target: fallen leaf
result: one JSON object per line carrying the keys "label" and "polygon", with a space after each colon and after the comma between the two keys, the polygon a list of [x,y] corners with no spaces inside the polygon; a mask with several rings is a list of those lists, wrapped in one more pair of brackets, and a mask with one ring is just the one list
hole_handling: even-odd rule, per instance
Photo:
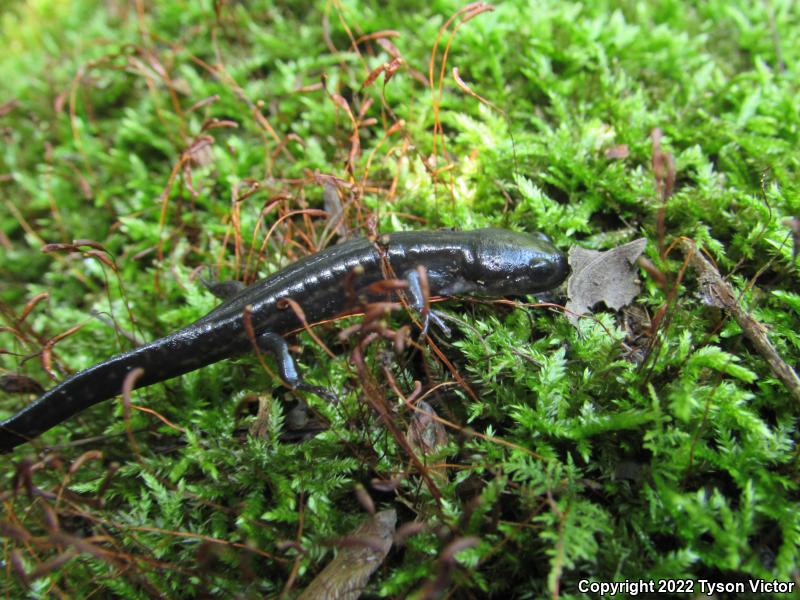
{"label": "fallen leaf", "polygon": [[[406,439],[411,447],[422,459],[423,463],[427,464],[429,458],[435,458],[447,444],[449,440],[446,430],[442,423],[437,420],[438,416],[432,407],[425,401],[418,401],[417,409],[412,416],[406,435]],[[444,485],[448,480],[447,470],[443,467],[431,466],[428,472],[437,484]]]}
{"label": "fallen leaf", "polygon": [[337,556],[322,570],[299,596],[297,600],[340,599],[355,600],[361,595],[370,576],[382,563],[392,546],[397,517],[395,509],[388,509],[370,516],[351,534],[341,540]]}
{"label": "fallen leaf", "polygon": [[427,456],[434,453],[446,445],[449,440],[444,426],[436,420],[437,415],[433,408],[425,401],[420,401],[417,405],[417,410],[413,415],[406,436],[409,443],[414,450]]}
{"label": "fallen leaf", "polygon": [[344,223],[344,209],[339,194],[338,187],[334,180],[322,180],[324,209],[328,214],[328,222],[325,229],[325,234],[321,239],[326,239],[329,229],[334,229],[339,236],[347,237],[347,229]]}
{"label": "fallen leaf", "polygon": [[595,251],[574,246],[570,248],[568,257],[572,272],[567,284],[567,288],[569,300],[566,305],[568,320],[577,327],[579,316],[590,312],[593,307],[602,302],[609,308],[617,310],[631,303],[640,291],[635,263],[644,250],[647,242],[646,238],[641,238],[607,251]]}

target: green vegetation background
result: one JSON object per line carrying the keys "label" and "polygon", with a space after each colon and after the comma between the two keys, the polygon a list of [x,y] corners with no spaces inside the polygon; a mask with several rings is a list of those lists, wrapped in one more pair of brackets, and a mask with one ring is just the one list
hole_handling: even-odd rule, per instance
{"label": "green vegetation background", "polygon": [[[798,157],[799,10],[793,1],[502,2],[439,36],[441,26],[463,6],[456,2],[117,2],[15,1],[0,11],[0,276],[2,375],[26,375],[45,387],[134,343],[114,329],[152,340],[204,314],[216,303],[197,280],[207,266],[222,279],[262,276],[306,253],[324,238],[321,174],[342,179],[348,226],[363,233],[376,216],[379,229],[498,226],[545,231],[562,249],[574,244],[600,250],[645,235],[648,257],[665,280],[644,272],[639,308],[665,317],[635,338],[610,311],[571,327],[561,312],[464,302],[443,305],[456,322],[454,339],[437,341],[453,371],[429,350],[394,354],[388,341],[367,347],[367,382],[405,428],[412,414],[387,385],[386,368],[406,396],[420,379],[425,391],[460,374],[476,395],[446,384],[426,399],[453,423],[444,450],[424,460],[450,464],[426,486],[382,421],[367,407],[363,382],[349,358],[358,340],[336,338],[350,321],[317,329],[335,356],[331,359],[309,336],[299,335],[300,363],[310,382],[339,391],[339,405],[307,398],[330,427],[305,443],[279,441],[288,398],[253,357],[229,361],[136,393],[133,400],[164,417],[136,410],[126,421],[120,401],[95,407],[0,462],[0,593],[4,597],[245,598],[297,593],[332,558],[337,542],[367,515],[355,492],[362,483],[380,508],[396,508],[401,524],[417,518],[426,528],[395,549],[369,583],[369,594],[582,598],[577,581],[674,578],[741,581],[756,577],[798,582],[798,403],[772,375],[734,322],[701,301],[691,269],[681,277],[682,255],[659,252],[680,235],[691,237],[708,251],[791,366],[800,358],[798,274],[787,219],[800,215]],[[663,205],[651,165],[653,128],[663,130],[662,148],[676,159],[674,192]],[[8,416],[33,397],[0,392],[0,416]],[[259,436],[247,435],[257,394],[268,409]],[[387,84],[384,72],[366,87],[367,75],[394,57],[403,59]],[[42,253],[42,245],[92,239],[98,246]],[[83,327],[53,345],[49,375],[40,359],[48,341],[78,325]],[[21,321],[25,305],[42,292],[49,294]],[[392,491],[370,485],[404,475]],[[435,47],[434,90],[429,85],[429,64]],[[467,547],[449,560],[453,543]],[[391,327],[409,322],[399,313]]]}

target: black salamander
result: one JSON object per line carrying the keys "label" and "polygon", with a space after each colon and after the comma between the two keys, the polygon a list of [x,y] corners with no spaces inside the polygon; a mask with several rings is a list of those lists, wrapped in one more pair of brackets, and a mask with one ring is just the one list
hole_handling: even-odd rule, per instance
{"label": "black salamander", "polygon": [[[87,408],[119,394],[126,375],[137,367],[144,370],[134,387],[141,387],[164,381],[252,349],[252,341],[243,322],[247,310],[258,346],[276,358],[280,377],[292,388],[317,390],[303,383],[282,336],[303,326],[294,311],[281,305],[281,299],[292,299],[300,305],[309,324],[343,314],[349,307],[348,289],[360,290],[387,277],[392,272],[408,282],[406,293],[411,307],[421,312],[425,303],[417,267],[425,267],[430,295],[474,294],[489,297],[535,293],[553,288],[564,280],[568,271],[566,259],[543,234],[519,233],[501,229],[483,229],[464,232],[399,232],[381,236],[378,240],[354,239],[313,254],[235,294],[205,316],[178,331],[76,373],[0,424],[0,452],[6,453]],[[431,321],[445,329],[434,311],[426,312]]]}

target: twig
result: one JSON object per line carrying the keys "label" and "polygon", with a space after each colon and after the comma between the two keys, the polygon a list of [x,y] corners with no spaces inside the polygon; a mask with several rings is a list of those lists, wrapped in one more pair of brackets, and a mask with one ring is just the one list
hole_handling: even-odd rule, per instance
{"label": "twig", "polygon": [[727,311],[742,329],[745,336],[755,347],[758,352],[766,361],[774,375],[783,383],[796,400],[800,401],[800,379],[797,374],[780,356],[768,338],[766,327],[744,310],[737,300],[737,295],[730,284],[724,280],[717,269],[701,255],[693,241],[685,239],[680,244],[690,263],[698,273],[699,283],[703,294],[710,303]]}

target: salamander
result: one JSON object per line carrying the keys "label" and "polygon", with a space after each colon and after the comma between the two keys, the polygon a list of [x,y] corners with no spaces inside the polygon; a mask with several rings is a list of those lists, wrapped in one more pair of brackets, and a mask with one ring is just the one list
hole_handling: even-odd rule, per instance
{"label": "salamander", "polygon": [[236,293],[206,315],[174,333],[108,359],[70,376],[0,424],[0,452],[6,453],[91,406],[120,394],[124,379],[135,368],[144,370],[133,386],[137,388],[161,382],[253,349],[253,343],[275,357],[281,379],[291,388],[316,390],[302,382],[283,336],[304,326],[297,312],[285,306],[287,298],[295,301],[302,309],[306,323],[316,323],[344,313],[353,302],[352,289],[365,290],[368,286],[393,276],[405,279],[408,304],[427,318],[444,329],[444,325],[434,310],[423,310],[426,300],[418,267],[424,267],[430,295],[443,296],[470,294],[491,297],[536,293],[557,287],[569,273],[566,258],[545,235],[491,228],[460,232],[452,231],[395,232],[373,239],[361,238],[349,240],[306,257]]}

